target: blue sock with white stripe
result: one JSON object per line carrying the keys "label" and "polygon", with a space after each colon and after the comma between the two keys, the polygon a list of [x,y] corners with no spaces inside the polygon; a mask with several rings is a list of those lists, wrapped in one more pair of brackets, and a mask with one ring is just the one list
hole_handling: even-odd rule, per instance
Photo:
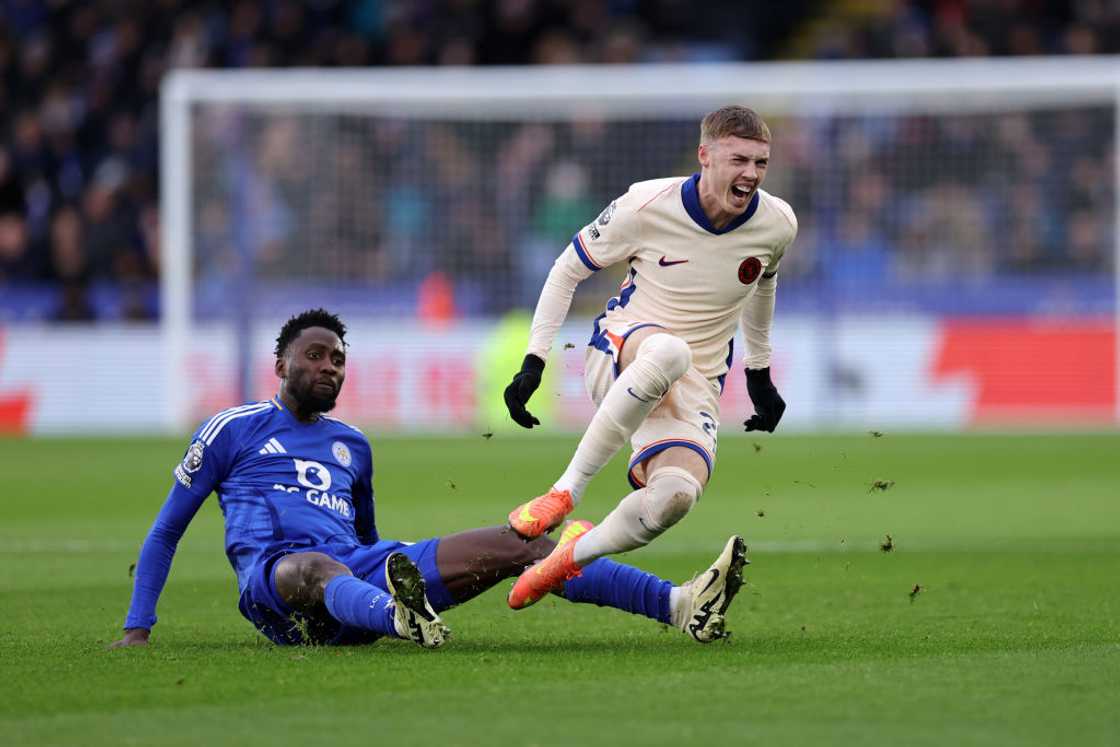
{"label": "blue sock with white stripe", "polygon": [[563,595],[567,600],[577,603],[590,603],[610,607],[645,616],[662,623],[671,624],[671,612],[670,597],[674,584],[645,571],[605,558],[600,558],[583,567],[581,575],[565,582]]}
{"label": "blue sock with white stripe", "polygon": [[399,637],[394,624],[394,606],[392,597],[388,592],[349,575],[342,575],[331,579],[326,586],[324,600],[329,613],[337,620],[345,624],[388,635]]}

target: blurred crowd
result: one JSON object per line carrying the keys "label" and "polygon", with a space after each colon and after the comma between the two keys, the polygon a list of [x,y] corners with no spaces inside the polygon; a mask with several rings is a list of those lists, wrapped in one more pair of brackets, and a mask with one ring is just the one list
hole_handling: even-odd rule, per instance
{"label": "blurred crowd", "polygon": [[[0,318],[147,319],[159,314],[158,87],[164,72],[177,67],[242,67],[538,64],[1120,53],[1120,4],[1110,0],[870,0],[848,3],[794,0],[777,3],[710,2],[700,14],[682,0],[445,0],[260,0],[243,2],[0,0]],[[226,295],[248,265],[263,278],[346,280],[379,287],[387,308],[411,309],[424,294],[455,286],[466,313],[495,313],[528,302],[548,265],[573,232],[633,180],[694,171],[694,121],[479,125],[374,121],[355,115],[263,117],[217,109],[203,112],[196,130],[195,233],[201,294]],[[1112,246],[1114,125],[1110,109],[945,117],[849,117],[773,121],[777,150],[770,187],[795,204],[803,232],[787,270],[791,277],[844,288],[847,283],[1108,269]]]}
{"label": "blurred crowd", "polygon": [[[236,285],[239,267],[248,266],[271,283],[353,281],[382,288],[377,297],[383,307],[407,305],[396,293],[412,297],[424,279],[440,275],[456,283],[466,313],[499,313],[511,307],[531,305],[552,262],[578,228],[591,220],[633,181],[695,171],[696,121],[688,119],[505,124],[378,119],[357,115],[257,115],[203,106],[196,142],[199,276],[212,308],[244,291]],[[797,206],[802,232],[783,265],[783,285],[855,310],[892,292],[908,301],[915,285],[943,291],[926,310],[967,312],[957,291],[978,284],[995,293],[998,279],[1027,278],[1037,295],[1051,278],[1109,276],[1114,208],[1112,135],[1113,115],[1108,107],[930,116],[870,115],[771,119],[776,142],[766,187]],[[611,291],[617,273],[599,273],[589,284]],[[582,295],[587,313],[602,302],[602,292]]]}
{"label": "blurred crowd", "polygon": [[869,0],[862,2],[820,3],[829,7],[790,51],[805,57],[831,59],[1021,56],[1064,54],[1120,54],[1120,3],[1110,0]]}
{"label": "blurred crowd", "polygon": [[[791,173],[799,211],[813,217],[799,245],[805,248],[800,257],[816,264],[812,269],[841,284],[951,280],[967,282],[999,275],[1031,274],[1102,273],[1110,267],[1114,209],[1114,113],[1108,108],[1087,108],[949,116],[853,117],[833,119],[795,131]],[[835,161],[822,169],[821,162],[828,157]]]}

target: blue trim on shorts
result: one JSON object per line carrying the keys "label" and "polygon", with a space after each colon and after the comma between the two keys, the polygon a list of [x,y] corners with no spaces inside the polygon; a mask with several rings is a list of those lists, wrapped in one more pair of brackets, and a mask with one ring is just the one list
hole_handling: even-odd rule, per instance
{"label": "blue trim on shorts", "polygon": [[648,446],[631,459],[628,468],[627,476],[630,484],[635,490],[646,487],[637,481],[634,475],[634,468],[642,462],[661,452],[673,447],[683,447],[691,449],[700,455],[704,459],[708,472],[708,479],[710,479],[713,469],[712,458],[703,447],[694,442],[681,439],[664,441]]}
{"label": "blue trim on shorts", "polygon": [[[628,340],[629,336],[640,329],[650,327],[654,327],[662,329],[666,329],[663,325],[652,323],[642,323],[630,329],[622,336],[623,344]],[[620,368],[621,346],[618,351],[618,357],[613,359],[615,380],[621,373]]]}
{"label": "blue trim on shorts", "polygon": [[[600,321],[606,316],[605,312],[595,319],[593,327],[593,333],[588,345],[610,356],[612,360],[614,378],[617,379],[620,374],[620,362],[621,348],[617,351],[613,350],[605,331],[600,330]],[[662,329],[667,329],[662,325],[655,323],[642,323],[628,330],[622,337],[623,344],[628,340],[629,336],[641,328],[654,327]]]}

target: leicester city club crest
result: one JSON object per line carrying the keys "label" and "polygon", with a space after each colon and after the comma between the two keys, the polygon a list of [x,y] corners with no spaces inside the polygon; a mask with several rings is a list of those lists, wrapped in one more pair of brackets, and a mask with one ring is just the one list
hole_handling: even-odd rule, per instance
{"label": "leicester city club crest", "polygon": [[352,460],[350,451],[344,443],[336,441],[331,446],[332,454],[338,463],[345,467],[350,467]]}

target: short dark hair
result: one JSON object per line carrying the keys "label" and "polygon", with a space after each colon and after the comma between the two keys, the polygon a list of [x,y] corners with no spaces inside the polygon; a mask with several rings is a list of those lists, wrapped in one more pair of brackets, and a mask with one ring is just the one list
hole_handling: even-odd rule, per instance
{"label": "short dark hair", "polygon": [[759,114],[746,106],[731,105],[721,108],[706,115],[702,120],[700,142],[705,144],[729,136],[734,136],[769,143],[771,138],[770,130]]}
{"label": "short dark hair", "polygon": [[278,359],[284,355],[290,343],[305,329],[312,327],[321,327],[334,332],[345,345],[345,339],[346,327],[339,317],[321,308],[305,311],[291,318],[284,324],[276,341],[275,355]]}

